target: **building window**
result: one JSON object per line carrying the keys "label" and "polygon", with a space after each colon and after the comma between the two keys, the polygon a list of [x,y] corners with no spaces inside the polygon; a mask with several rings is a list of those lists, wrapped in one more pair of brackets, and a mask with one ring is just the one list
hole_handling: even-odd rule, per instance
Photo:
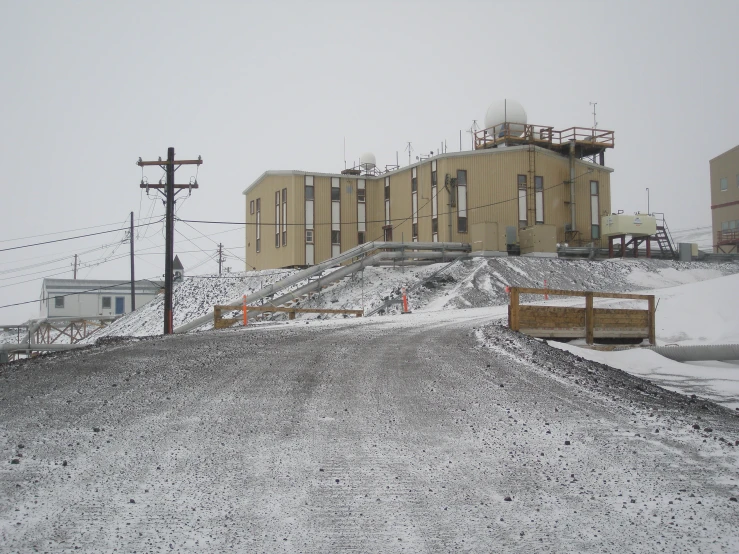
{"label": "building window", "polygon": [[720,190],[723,191],[727,191],[728,189],[728,182],[727,178],[721,178],[720,181]]}
{"label": "building window", "polygon": [[250,200],[250,213],[252,216],[255,212],[255,203],[253,199],[251,202]]}
{"label": "building window", "polygon": [[[389,227],[391,225],[390,214],[390,178],[386,176],[384,186],[384,192],[385,214],[385,227]],[[384,234],[387,236],[387,233]],[[385,239],[386,241],[389,239]]]}
{"label": "building window", "polygon": [[357,222],[358,244],[362,244],[365,242],[366,222],[366,179],[357,179]]}
{"label": "building window", "polygon": [[437,164],[435,159],[431,163],[431,193],[432,215],[432,242],[438,242],[438,201],[437,196],[438,192],[437,181]]}
{"label": "building window", "polygon": [[281,195],[280,191],[276,191],[275,194],[275,248],[280,248],[280,215],[281,211],[280,207],[281,203]]}
{"label": "building window", "polygon": [[331,177],[331,228],[332,232],[331,253],[331,257],[337,257],[341,252],[340,233],[341,225],[340,178],[336,177]]}
{"label": "building window", "polygon": [[54,307],[57,308],[64,308],[64,296],[56,296],[55,299]]}
{"label": "building window", "polygon": [[536,219],[535,224],[544,224],[544,206],[543,191],[544,187],[543,182],[543,176],[535,176],[535,209],[536,213],[535,217]]}
{"label": "building window", "polygon": [[517,175],[518,199],[518,209],[519,229],[523,229],[528,225],[527,212],[527,175]]}
{"label": "building window", "polygon": [[314,264],[314,189],[314,180],[313,176],[305,176],[304,196],[305,224],[305,264],[310,266]]}
{"label": "building window", "polygon": [[412,209],[412,241],[417,242],[418,240],[418,197],[417,170],[415,166],[412,170],[412,181],[411,185],[412,195],[412,201],[411,205]]}
{"label": "building window", "polygon": [[256,202],[256,251],[258,254],[261,250],[261,199],[257,197]]}
{"label": "building window", "polygon": [[111,309],[111,297],[106,296],[102,296],[102,308],[105,309]]}
{"label": "building window", "polygon": [[458,221],[457,228],[458,233],[467,233],[467,172],[464,170],[457,170],[457,211]]}
{"label": "building window", "polygon": [[600,239],[599,210],[599,181],[590,181],[591,205],[591,239]]}
{"label": "building window", "polygon": [[283,188],[282,193],[282,246],[287,246],[287,188]]}

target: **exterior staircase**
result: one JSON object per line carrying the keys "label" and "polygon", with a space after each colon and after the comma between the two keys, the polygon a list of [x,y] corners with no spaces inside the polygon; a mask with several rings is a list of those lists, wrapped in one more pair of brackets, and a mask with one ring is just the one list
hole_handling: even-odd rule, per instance
{"label": "exterior staircase", "polygon": [[657,220],[656,232],[654,236],[662,254],[662,257],[668,257],[674,259],[678,257],[677,250],[668,227],[663,213],[654,212],[653,214]]}

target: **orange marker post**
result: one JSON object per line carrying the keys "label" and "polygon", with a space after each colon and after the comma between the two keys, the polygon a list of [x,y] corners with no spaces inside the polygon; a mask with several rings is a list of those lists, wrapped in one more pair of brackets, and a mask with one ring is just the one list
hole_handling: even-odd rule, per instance
{"label": "orange marker post", "polygon": [[544,281],[544,290],[545,288],[544,300],[548,300],[548,295],[547,291],[548,291],[547,287],[548,287],[546,278]]}
{"label": "orange marker post", "polygon": [[408,305],[406,293],[406,288],[404,287],[403,286],[402,291],[403,309],[403,313],[410,313],[408,309]]}
{"label": "orange marker post", "polygon": [[246,295],[244,295],[243,298],[243,325],[247,327],[248,321],[248,314],[247,309],[248,311],[246,300]]}

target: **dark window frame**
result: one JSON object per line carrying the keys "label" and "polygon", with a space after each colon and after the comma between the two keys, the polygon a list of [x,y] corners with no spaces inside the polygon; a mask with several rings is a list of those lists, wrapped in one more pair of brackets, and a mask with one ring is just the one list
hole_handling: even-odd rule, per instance
{"label": "dark window frame", "polygon": [[63,309],[65,306],[65,297],[63,296],[55,296],[54,299],[54,308],[57,309]]}
{"label": "dark window frame", "polygon": [[[103,296],[101,299],[101,305],[102,309],[112,309],[112,297],[108,296]],[[106,302],[107,300],[107,304],[106,306]]]}

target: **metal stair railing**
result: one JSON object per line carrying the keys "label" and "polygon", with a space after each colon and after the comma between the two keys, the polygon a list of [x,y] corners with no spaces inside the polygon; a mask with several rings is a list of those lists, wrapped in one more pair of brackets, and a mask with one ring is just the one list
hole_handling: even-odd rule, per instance
{"label": "metal stair railing", "polygon": [[[370,258],[376,258],[377,254],[369,256],[374,251],[387,251],[379,254],[391,254],[390,250],[400,250],[403,257],[414,258],[423,257],[424,251],[433,251],[425,254],[442,254],[438,256],[430,256],[424,259],[439,259],[445,252],[450,256],[458,252],[466,253],[471,250],[470,245],[465,243],[415,242],[411,243],[397,242],[373,241],[353,248],[335,257],[295,273],[282,280],[261,289],[247,296],[246,300],[248,304],[270,297],[328,269],[339,265],[354,258],[362,258],[357,262],[341,268],[324,277],[303,286],[300,290],[313,285],[313,290],[348,275],[345,269],[353,267],[362,267],[372,264],[356,265]],[[174,333],[184,333],[196,328],[212,320],[213,315],[212,311],[207,314],[174,329]],[[239,307],[243,302],[243,297],[225,304]],[[382,259],[392,259],[392,256],[378,258],[374,263]],[[271,304],[277,305],[274,299]]]}

